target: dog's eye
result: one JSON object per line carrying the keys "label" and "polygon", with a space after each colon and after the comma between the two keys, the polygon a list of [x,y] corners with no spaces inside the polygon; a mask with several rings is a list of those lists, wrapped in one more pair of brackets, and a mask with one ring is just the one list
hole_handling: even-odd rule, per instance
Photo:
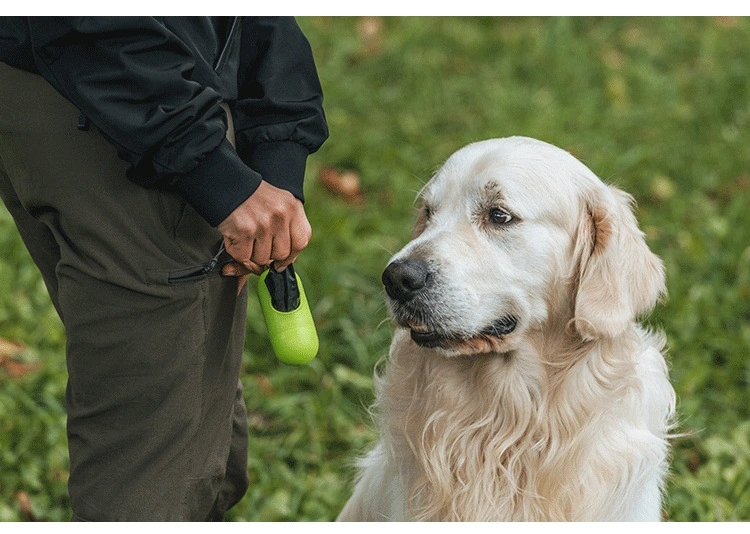
{"label": "dog's eye", "polygon": [[510,222],[514,219],[510,214],[503,210],[499,208],[492,208],[489,213],[489,220],[494,224],[502,225]]}

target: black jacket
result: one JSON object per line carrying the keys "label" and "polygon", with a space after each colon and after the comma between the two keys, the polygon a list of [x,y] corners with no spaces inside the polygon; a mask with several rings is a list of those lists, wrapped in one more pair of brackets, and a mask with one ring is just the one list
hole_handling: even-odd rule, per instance
{"label": "black jacket", "polygon": [[[41,75],[78,108],[112,142],[129,165],[127,178],[145,187],[174,188],[214,227],[255,191],[262,179],[303,199],[302,187],[306,158],[324,142],[328,134],[322,104],[322,93],[309,44],[293,18],[195,17],[0,17],[0,61]],[[226,117],[219,105],[225,101],[233,111],[237,151],[226,141]]]}

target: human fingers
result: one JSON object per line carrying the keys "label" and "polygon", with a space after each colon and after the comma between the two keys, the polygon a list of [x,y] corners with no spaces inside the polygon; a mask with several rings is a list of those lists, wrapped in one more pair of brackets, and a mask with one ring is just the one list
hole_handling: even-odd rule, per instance
{"label": "human fingers", "polygon": [[289,258],[292,252],[291,247],[291,237],[290,232],[280,232],[275,235],[273,239],[271,258],[276,269],[279,270],[278,264],[283,263]]}
{"label": "human fingers", "polygon": [[233,262],[226,265],[222,268],[221,275],[228,277],[238,277],[249,274],[260,275],[265,269],[263,266],[248,262],[241,263],[237,262]]}
{"label": "human fingers", "polygon": [[224,240],[226,252],[235,260],[235,263],[240,265],[244,263],[252,257],[255,242],[253,238],[245,239],[233,236],[231,237],[225,236]]}
{"label": "human fingers", "polygon": [[299,210],[290,225],[290,249],[289,254],[286,258],[274,262],[274,268],[278,271],[282,271],[296,260],[300,253],[309,244],[312,234],[312,230],[303,208],[299,205]]}
{"label": "human fingers", "polygon": [[288,192],[263,182],[253,194],[241,205],[232,212],[218,227],[225,237],[225,245],[228,253],[239,263],[251,262],[260,265],[267,265],[274,261],[279,261],[282,268],[292,262],[309,241],[310,231],[302,203]]}
{"label": "human fingers", "polygon": [[254,241],[252,254],[249,258],[249,262],[258,265],[268,265],[272,259],[273,234],[267,234],[264,232],[259,234]]}
{"label": "human fingers", "polygon": [[250,274],[250,270],[242,264],[235,262],[223,266],[221,272],[222,276],[229,277],[238,277],[243,275]]}

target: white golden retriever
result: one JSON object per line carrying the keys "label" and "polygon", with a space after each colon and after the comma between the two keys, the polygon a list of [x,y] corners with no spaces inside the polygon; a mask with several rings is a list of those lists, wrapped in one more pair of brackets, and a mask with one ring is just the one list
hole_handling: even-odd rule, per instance
{"label": "white golden retriever", "polygon": [[474,143],[453,154],[421,193],[422,205],[412,241],[393,257],[383,275],[392,317],[398,325],[383,375],[378,377],[375,415],[381,439],[361,462],[357,486],[338,520],[589,521],[660,520],[664,477],[668,468],[668,436],[675,400],[663,354],[664,335],[646,331],[635,322],[638,315],[651,309],[665,290],[662,262],[648,249],[631,210],[632,197],[602,182],[585,166],[565,151],[537,140],[515,137]]}

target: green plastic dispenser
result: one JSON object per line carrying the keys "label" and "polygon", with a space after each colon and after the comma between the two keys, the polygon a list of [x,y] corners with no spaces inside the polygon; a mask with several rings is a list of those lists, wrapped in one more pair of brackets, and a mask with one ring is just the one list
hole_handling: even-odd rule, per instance
{"label": "green plastic dispenser", "polygon": [[309,305],[299,276],[295,272],[291,265],[279,273],[272,266],[261,275],[258,282],[258,295],[274,352],[280,361],[292,365],[303,365],[310,362],[318,353],[319,341]]}

